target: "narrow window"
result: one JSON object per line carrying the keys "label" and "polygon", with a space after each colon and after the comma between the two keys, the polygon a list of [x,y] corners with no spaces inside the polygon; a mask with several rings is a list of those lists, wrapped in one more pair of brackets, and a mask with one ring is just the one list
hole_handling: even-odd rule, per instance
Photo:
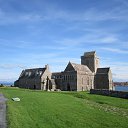
{"label": "narrow window", "polygon": [[84,83],[83,80],[84,81],[82,77],[82,84]]}
{"label": "narrow window", "polygon": [[87,77],[87,85],[89,85],[89,77]]}

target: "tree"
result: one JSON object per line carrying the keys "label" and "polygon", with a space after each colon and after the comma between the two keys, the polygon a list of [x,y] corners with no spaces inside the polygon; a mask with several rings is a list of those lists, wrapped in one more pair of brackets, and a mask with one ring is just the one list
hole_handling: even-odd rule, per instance
{"label": "tree", "polygon": [[0,87],[4,87],[4,85],[2,84],[0,84]]}

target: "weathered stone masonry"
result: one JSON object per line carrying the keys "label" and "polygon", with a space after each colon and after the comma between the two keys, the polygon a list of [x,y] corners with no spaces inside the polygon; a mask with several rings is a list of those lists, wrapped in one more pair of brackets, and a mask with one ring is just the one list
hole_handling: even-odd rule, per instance
{"label": "weathered stone masonry", "polygon": [[96,55],[96,52],[94,51],[90,52],[85,52],[83,56],[81,56],[81,64],[77,64],[75,63],[69,62],[64,71],[51,73],[49,69],[49,66],[47,65],[43,68],[29,69],[23,70],[18,80],[16,81],[15,82],[15,86],[17,86],[21,88],[38,89],[41,90],[54,90],[58,89],[64,91],[81,91],[93,89],[112,89],[112,74],[110,68],[99,68],[99,59]]}

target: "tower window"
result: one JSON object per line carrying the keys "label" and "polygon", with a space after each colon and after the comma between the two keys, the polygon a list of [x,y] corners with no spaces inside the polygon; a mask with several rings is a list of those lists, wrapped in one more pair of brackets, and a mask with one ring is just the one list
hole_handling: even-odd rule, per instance
{"label": "tower window", "polygon": [[86,65],[89,65],[89,60],[86,60]]}

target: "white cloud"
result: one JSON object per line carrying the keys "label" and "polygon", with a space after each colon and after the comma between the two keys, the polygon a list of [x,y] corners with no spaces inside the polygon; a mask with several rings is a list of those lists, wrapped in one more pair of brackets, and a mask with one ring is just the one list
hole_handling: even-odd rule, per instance
{"label": "white cloud", "polygon": [[[109,10],[101,10],[103,11],[96,9],[98,8],[92,7],[94,8],[85,8],[85,11],[81,13],[82,12],[72,12],[68,10],[65,10],[61,8],[60,7],[55,5],[51,5],[49,10],[49,7],[45,7],[40,11],[36,11],[36,14],[34,11],[30,12],[20,13],[22,12],[16,12],[15,10],[15,13],[5,11],[5,10],[0,9],[0,24],[10,24],[17,23],[28,22],[26,23],[34,22],[49,21],[53,20],[51,21],[57,20],[70,21],[74,22],[79,21],[79,22],[83,21],[90,22],[95,22],[104,21],[113,20],[117,21],[118,20],[125,21],[123,20],[128,21],[127,15],[128,11],[128,9],[124,9],[124,8],[119,6],[115,7],[108,11]],[[124,1],[122,2],[127,4],[127,2],[123,0]]]}
{"label": "white cloud", "polygon": [[113,52],[115,53],[128,54],[128,51],[120,49],[113,48],[109,48],[105,47],[107,48],[100,48],[100,49]]}
{"label": "white cloud", "polygon": [[11,13],[4,11],[1,9],[0,10],[0,25],[7,25],[19,23],[30,23],[28,24],[35,22],[39,22],[43,20],[43,16],[42,15],[33,13],[34,12],[28,13]]}
{"label": "white cloud", "polygon": [[[78,22],[83,21],[89,22],[106,21],[110,20],[121,21],[128,21],[127,15],[128,11],[128,9],[123,7],[124,6],[115,6],[115,7],[109,10],[105,10],[105,9],[101,11],[101,10],[95,7],[88,8],[83,11],[82,13],[80,12],[72,12],[67,10],[63,10],[58,7],[59,8],[54,8],[54,7],[50,9],[46,15],[46,18],[44,18],[45,20],[54,19],[54,20],[57,19],[62,19],[68,21],[80,21]],[[127,3],[126,1],[125,3]]]}
{"label": "white cloud", "polygon": [[62,10],[62,8],[56,7],[53,6],[53,7],[47,10],[45,10],[46,12],[44,17],[41,18],[44,20],[56,20],[73,21],[77,21],[82,22],[80,21],[93,22],[104,21],[113,20],[117,21],[122,20],[120,21],[125,20],[127,21],[128,20],[127,15],[128,10],[123,8],[124,7],[116,6],[110,10],[109,11],[107,10],[102,10],[102,11],[94,7],[92,8],[88,8],[86,9],[85,7],[85,12],[84,10],[81,14],[81,12],[73,12],[66,10]]}
{"label": "white cloud", "polygon": [[123,81],[128,81],[128,74],[123,74],[119,73],[121,74],[115,74],[117,75],[113,76],[113,80],[116,81],[120,81],[125,82]]}
{"label": "white cloud", "polygon": [[111,68],[113,72],[113,74],[116,74],[114,75],[113,76],[114,81],[120,80],[124,81],[128,81],[128,75],[127,70],[128,72],[128,66],[121,66],[123,67],[119,66],[115,66],[117,67],[111,67]]}
{"label": "white cloud", "polygon": [[109,37],[105,37],[101,39],[101,42],[108,43],[112,43],[117,41],[117,38],[112,36],[107,36]]}
{"label": "white cloud", "polygon": [[113,76],[113,80],[116,81],[128,81],[128,72],[127,74],[128,68],[128,63],[126,62],[115,62],[114,60],[114,63],[112,58],[107,58],[109,59],[104,59],[102,60],[101,58],[102,63],[102,67],[110,67],[112,71]]}
{"label": "white cloud", "polygon": [[115,35],[109,34],[102,34],[102,31],[101,33],[97,33],[96,35],[96,33],[92,33],[86,34],[82,36],[75,38],[65,38],[61,40],[56,40],[55,42],[61,45],[69,47],[78,46],[82,44],[116,44],[118,40],[118,39]]}
{"label": "white cloud", "polygon": [[0,68],[0,81],[12,82],[16,80],[16,78],[17,80],[19,76],[21,72],[20,73],[21,69],[18,70],[16,69],[17,70],[13,69],[2,70]]}
{"label": "white cloud", "polygon": [[[13,40],[4,39],[0,38],[0,45],[1,47],[5,47],[9,48],[7,47],[12,48],[29,48],[33,46],[34,45],[36,45],[36,43],[35,43],[31,41],[32,42],[20,40],[11,39]],[[12,42],[13,42],[13,43],[12,44]]]}
{"label": "white cloud", "polygon": [[23,65],[11,64],[0,64],[0,69],[6,69],[6,70],[10,69],[21,68],[22,69],[27,67]]}

